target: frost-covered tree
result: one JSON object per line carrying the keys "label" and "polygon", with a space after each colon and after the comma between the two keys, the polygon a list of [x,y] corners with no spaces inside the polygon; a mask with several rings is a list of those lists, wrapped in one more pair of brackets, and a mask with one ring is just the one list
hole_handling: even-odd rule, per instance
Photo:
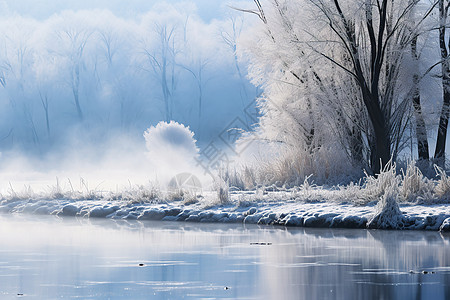
{"label": "frost-covered tree", "polygon": [[450,1],[446,0],[438,0],[439,22],[439,44],[441,57],[441,71],[443,95],[443,102],[439,122],[434,158],[437,164],[444,168],[445,164],[445,158],[446,142],[450,108],[450,66],[449,53],[450,41],[447,41],[448,36],[447,32],[448,22],[448,17]]}
{"label": "frost-covered tree", "polygon": [[[248,47],[252,60],[251,75],[255,83],[265,86],[265,99],[260,100],[265,110],[260,126],[267,138],[298,146],[302,144],[313,150],[340,144],[340,150],[345,149],[353,161],[364,162],[374,174],[379,173],[385,163],[396,158],[405,145],[405,133],[410,116],[412,80],[410,72],[405,68],[405,57],[410,55],[411,46],[418,33],[417,29],[430,11],[426,11],[416,20],[411,20],[412,11],[419,1],[365,0],[335,0],[331,1],[317,0],[275,0],[261,1],[255,0],[257,10],[246,10],[257,14],[261,20],[256,37]],[[284,116],[288,116],[293,122],[287,122]]]}
{"label": "frost-covered tree", "polygon": [[[412,102],[414,110],[415,124],[415,130],[417,142],[417,157],[421,160],[427,161],[433,155],[430,153],[426,120],[426,116],[423,112],[427,105],[436,106],[436,111],[432,110],[438,117],[429,124],[431,128],[436,128],[436,144],[434,155],[433,162],[444,168],[445,164],[446,141],[448,128],[450,97],[449,87],[450,85],[450,75],[448,31],[448,11],[450,3],[444,0],[437,0],[427,4],[419,3],[428,8],[422,11],[419,9],[412,10],[411,15],[411,51],[413,70],[413,81]],[[425,92],[423,85],[420,91],[421,82],[429,73],[433,73],[431,77],[439,78],[441,90],[441,103],[438,107],[437,104],[423,103],[421,93]],[[439,53],[439,55],[423,55],[422,50],[428,43],[434,49],[433,54]],[[419,22],[423,25],[425,18],[427,24],[418,28],[414,28],[414,21]],[[420,72],[420,65],[426,66],[427,70]],[[427,18],[432,12],[438,16],[434,18]],[[424,88],[430,90],[428,86]]]}

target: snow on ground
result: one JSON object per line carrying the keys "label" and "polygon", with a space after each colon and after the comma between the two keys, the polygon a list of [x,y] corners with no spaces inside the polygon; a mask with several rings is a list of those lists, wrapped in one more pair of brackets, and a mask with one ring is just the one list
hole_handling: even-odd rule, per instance
{"label": "snow on ground", "polygon": [[[211,193],[190,201],[174,200],[169,201],[153,200],[148,200],[140,202],[130,200],[106,198],[92,200],[68,198],[64,199],[48,199],[43,198],[29,199],[12,198],[0,200],[0,212],[7,213],[19,213],[48,214],[62,216],[73,216],[91,218],[108,218],[119,219],[200,222],[246,223],[268,225],[344,228],[367,228],[369,220],[377,213],[376,203],[372,202],[362,205],[344,201],[319,201],[306,197],[300,198],[292,197],[292,193],[275,191],[262,193],[254,192],[231,192],[227,203],[221,204],[217,199],[217,195]],[[450,204],[432,204],[428,205],[410,204],[399,204],[400,210],[403,215],[402,222],[396,229],[433,230],[450,231]]]}

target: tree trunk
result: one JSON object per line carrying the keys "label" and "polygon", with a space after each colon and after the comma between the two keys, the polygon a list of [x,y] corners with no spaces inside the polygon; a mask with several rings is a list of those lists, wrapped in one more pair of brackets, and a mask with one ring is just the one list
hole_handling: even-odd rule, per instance
{"label": "tree trunk", "polygon": [[51,136],[50,128],[49,111],[49,105],[48,98],[45,94],[45,96],[42,95],[40,89],[39,91],[40,97],[43,108],[45,113],[46,127],[48,139],[50,140]]}
{"label": "tree trunk", "polygon": [[418,156],[419,160],[429,160],[429,147],[427,137],[426,125],[423,116],[421,108],[421,101],[420,92],[418,86],[418,76],[416,73],[413,78],[415,87],[413,98],[413,106],[415,114],[416,124],[416,133]]}
{"label": "tree trunk", "polygon": [[75,106],[76,106],[77,114],[81,122],[83,119],[83,115],[81,107],[79,100],[79,92],[80,78],[80,74],[79,67],[77,64],[74,68],[72,76],[72,90],[74,98]]}
{"label": "tree trunk", "polygon": [[75,89],[73,89],[74,100],[77,112],[77,114],[80,120],[83,120],[83,115],[80,104],[79,100],[79,96],[78,89],[73,88]]}
{"label": "tree trunk", "polygon": [[[420,81],[418,73],[418,70],[416,70],[413,76],[413,92],[412,101],[416,123],[415,123],[418,157],[419,160],[429,160],[429,148],[427,134],[426,125],[424,120],[422,111],[421,106],[421,100],[419,84]],[[419,55],[417,51],[417,35],[412,34],[414,35],[411,42],[411,52],[414,64],[418,65],[419,59]],[[413,151],[411,148],[411,152]]]}
{"label": "tree trunk", "polygon": [[363,147],[364,149],[362,136],[360,130],[354,127],[349,132],[350,154],[351,152],[352,161],[356,164],[360,164],[364,161],[363,152]]}
{"label": "tree trunk", "polygon": [[448,62],[446,62],[443,67],[446,70],[443,70],[443,81],[442,79],[443,87],[443,104],[441,112],[438,130],[437,137],[436,147],[434,157],[436,164],[443,168],[445,167],[445,157],[446,141],[448,125],[449,116],[450,98],[450,72]]}
{"label": "tree trunk", "polygon": [[[419,160],[429,160],[429,147],[427,137],[426,125],[423,116],[421,106],[421,99],[419,85],[419,76],[416,72],[413,76],[413,84],[414,92],[412,101],[415,115],[416,123],[416,133],[418,156]],[[414,61],[417,62],[419,61],[419,57],[417,51],[417,36],[415,36],[411,43],[411,49]]]}
{"label": "tree trunk", "polygon": [[391,152],[390,148],[391,144],[388,121],[384,115],[379,103],[379,97],[377,93],[377,88],[375,88],[375,92],[370,92],[366,86],[362,85],[361,87],[364,101],[373,129],[374,137],[371,147],[371,157],[370,166],[374,175],[380,174],[381,171],[391,158]]}
{"label": "tree trunk", "polygon": [[371,161],[371,167],[374,174],[380,174],[385,165],[388,163],[391,158],[391,154],[390,147],[391,143],[390,141],[389,132],[386,128],[385,124],[380,124],[380,122],[374,121],[376,122],[371,121],[374,127],[375,141],[375,150],[374,161]]}
{"label": "tree trunk", "polygon": [[440,22],[439,33],[439,40],[442,63],[441,65],[442,73],[443,101],[439,123],[436,146],[434,157],[435,162],[441,167],[445,168],[445,153],[447,132],[449,115],[450,97],[450,65],[448,59],[448,53],[447,46],[445,41],[446,37],[446,22],[448,11],[448,6],[445,0],[439,0],[439,18]]}

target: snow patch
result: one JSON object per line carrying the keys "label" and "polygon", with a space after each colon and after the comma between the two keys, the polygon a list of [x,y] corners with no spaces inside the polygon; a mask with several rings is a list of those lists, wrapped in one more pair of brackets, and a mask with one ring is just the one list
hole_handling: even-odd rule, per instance
{"label": "snow patch", "polygon": [[440,227],[440,229],[438,229],[442,232],[450,232],[450,217],[446,218]]}

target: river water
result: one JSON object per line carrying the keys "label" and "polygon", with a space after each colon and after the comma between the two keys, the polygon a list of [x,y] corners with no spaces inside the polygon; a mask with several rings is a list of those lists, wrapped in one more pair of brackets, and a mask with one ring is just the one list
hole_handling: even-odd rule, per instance
{"label": "river water", "polygon": [[54,217],[22,215],[0,215],[0,299],[55,299],[60,298],[95,299],[450,299],[450,235],[433,232],[415,232],[324,229],[293,229],[237,225],[154,222],[138,222],[69,218],[61,219]]}

